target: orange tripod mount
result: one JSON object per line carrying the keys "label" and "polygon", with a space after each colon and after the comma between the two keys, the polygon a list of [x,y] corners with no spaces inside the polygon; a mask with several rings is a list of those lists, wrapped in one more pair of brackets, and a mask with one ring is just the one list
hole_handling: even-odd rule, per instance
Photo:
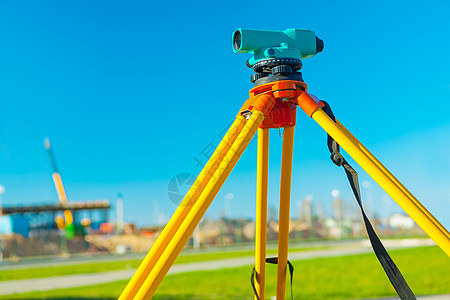
{"label": "orange tripod mount", "polygon": [[243,106],[247,105],[247,102],[251,103],[253,98],[258,95],[264,94],[272,96],[275,100],[275,104],[260,127],[263,129],[274,128],[279,128],[295,126],[296,122],[296,109],[299,105],[310,117],[316,109],[325,106],[322,102],[318,101],[315,97],[307,93],[307,86],[303,81],[287,80],[283,80],[263,84],[250,90],[250,98]]}

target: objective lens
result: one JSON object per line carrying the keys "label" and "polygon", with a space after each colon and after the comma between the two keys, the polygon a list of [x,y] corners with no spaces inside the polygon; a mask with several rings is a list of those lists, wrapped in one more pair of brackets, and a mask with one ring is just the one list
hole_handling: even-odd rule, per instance
{"label": "objective lens", "polygon": [[237,29],[234,33],[233,38],[233,44],[234,50],[239,51],[239,50],[241,47],[241,32],[238,30]]}
{"label": "objective lens", "polygon": [[319,39],[316,35],[316,54],[323,51],[324,45],[324,44],[323,40]]}

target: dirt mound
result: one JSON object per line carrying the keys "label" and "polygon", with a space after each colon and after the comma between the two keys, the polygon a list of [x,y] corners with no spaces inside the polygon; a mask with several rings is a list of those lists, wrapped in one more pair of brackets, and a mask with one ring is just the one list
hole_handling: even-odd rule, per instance
{"label": "dirt mound", "polygon": [[125,251],[140,252],[148,252],[149,250],[156,240],[156,239],[159,234],[146,235],[138,234],[126,234],[124,235],[88,235],[84,238],[90,245],[90,247],[95,247],[98,249],[104,249],[110,252],[121,252]]}

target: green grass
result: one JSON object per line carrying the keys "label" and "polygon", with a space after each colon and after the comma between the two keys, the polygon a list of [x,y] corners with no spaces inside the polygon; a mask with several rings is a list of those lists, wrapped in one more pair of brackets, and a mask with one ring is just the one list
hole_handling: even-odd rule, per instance
{"label": "green grass", "polygon": [[[394,296],[395,292],[373,253],[360,255],[324,258],[320,258],[293,262],[295,268],[294,275],[294,299],[349,299]],[[250,281],[251,266],[213,271],[195,272],[170,275],[165,278],[153,299],[249,299],[253,296]],[[392,257],[416,295],[450,293],[450,260],[437,246],[389,251]],[[64,289],[45,292],[38,292],[16,295],[10,295],[0,299],[102,299],[109,300],[116,299],[126,285],[127,280],[111,283],[74,289]],[[267,264],[267,298],[275,295],[276,283],[276,266]]]}
{"label": "green grass", "polygon": [[[190,254],[180,255],[174,263],[188,263],[200,261],[216,260],[221,259],[233,258],[237,257],[254,256],[255,253],[254,250],[245,250],[241,251],[230,251],[224,252],[226,251],[216,252],[206,252],[199,254]],[[295,252],[327,249],[330,247],[311,247],[307,248],[303,247],[301,248],[289,248],[290,253]],[[269,255],[273,255],[277,253],[277,249],[269,249],[265,252]]]}
{"label": "green grass", "polygon": [[[133,260],[104,262],[100,263],[86,263],[78,265],[47,267],[11,270],[0,271],[0,281],[50,277],[86,273],[92,273],[109,271],[131,269],[137,268],[141,262],[141,259],[135,259]],[[254,256],[254,250],[246,250],[244,251],[212,252],[204,252],[200,254],[184,254],[179,256],[175,262],[175,264],[189,263],[193,262],[213,260],[247,256]],[[290,250],[291,252],[306,251],[311,250],[324,249],[324,247],[316,248],[294,248]],[[276,249],[270,249],[266,252],[270,255],[276,254]]]}
{"label": "green grass", "polygon": [[52,267],[45,267],[25,269],[16,269],[0,271],[0,281],[15,280],[23,279],[40,278],[56,276],[60,276],[84,273],[91,273],[125,269],[130,269],[135,268],[139,265],[140,261],[138,260],[131,260],[129,261],[118,261],[103,263],[89,263],[77,265],[73,265]]}

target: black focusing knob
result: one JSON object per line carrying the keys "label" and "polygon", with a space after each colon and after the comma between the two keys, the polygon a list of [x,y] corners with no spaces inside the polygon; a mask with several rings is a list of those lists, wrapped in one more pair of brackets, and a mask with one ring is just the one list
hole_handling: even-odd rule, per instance
{"label": "black focusing knob", "polygon": [[279,65],[272,68],[272,73],[273,75],[280,74],[292,73],[293,71],[291,66],[289,65]]}

